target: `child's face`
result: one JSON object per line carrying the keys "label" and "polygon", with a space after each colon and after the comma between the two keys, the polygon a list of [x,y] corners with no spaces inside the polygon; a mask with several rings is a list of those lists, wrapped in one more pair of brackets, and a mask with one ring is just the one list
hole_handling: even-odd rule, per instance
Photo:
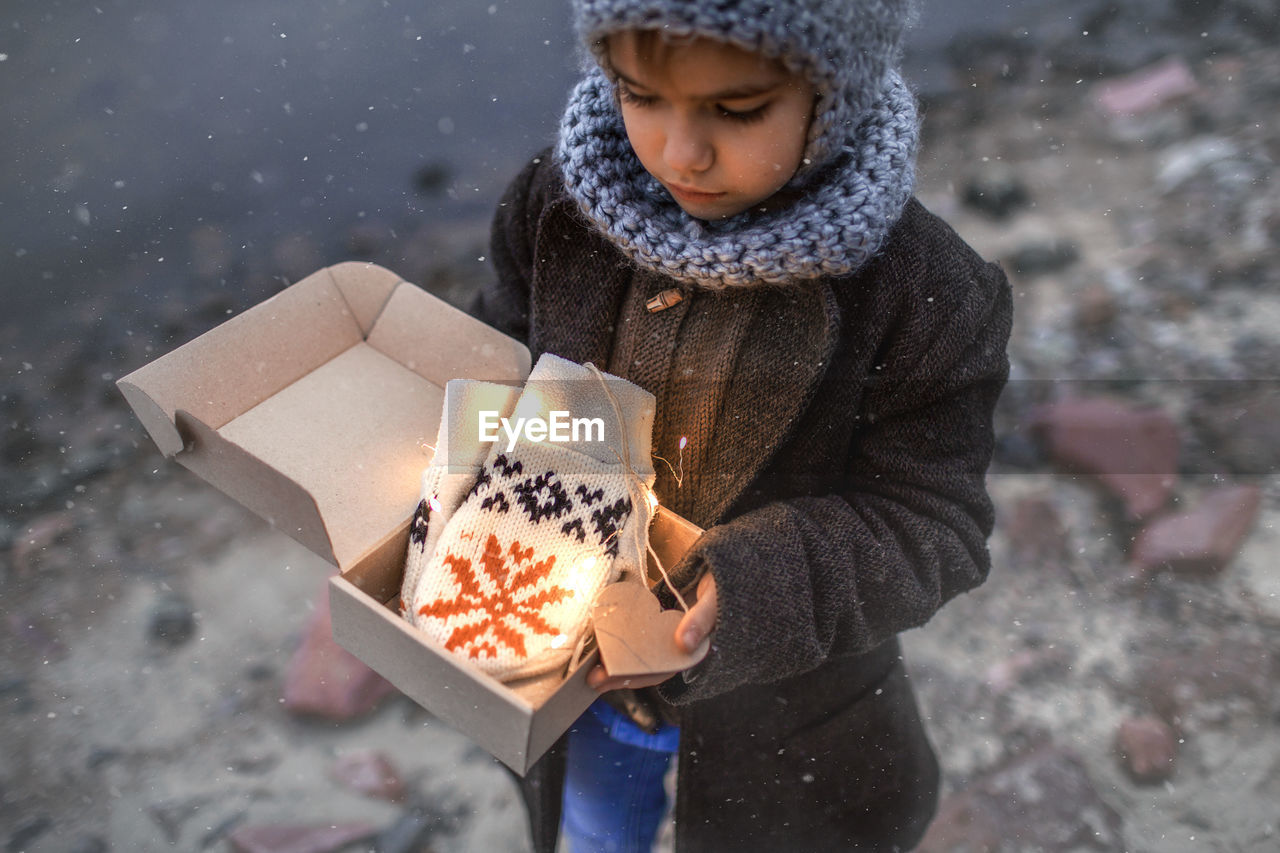
{"label": "child's face", "polygon": [[668,190],[676,202],[690,215],[705,220],[729,217],[764,201],[787,183],[800,164],[815,98],[814,87],[776,62],[717,41],[702,39],[675,42],[624,32],[608,38],[608,60],[617,77],[621,111],[630,144],[645,169]]}

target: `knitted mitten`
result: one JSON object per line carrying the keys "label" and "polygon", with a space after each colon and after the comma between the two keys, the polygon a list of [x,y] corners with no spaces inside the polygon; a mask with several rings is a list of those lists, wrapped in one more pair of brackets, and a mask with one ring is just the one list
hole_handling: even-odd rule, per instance
{"label": "knitted mitten", "polygon": [[522,390],[517,387],[471,380],[451,380],[446,383],[443,409],[433,458],[422,474],[421,498],[412,520],[400,600],[402,615],[408,618],[407,610],[422,573],[446,524],[476,482],[492,443],[479,439],[479,421],[482,413],[494,412],[496,418],[509,417]]}
{"label": "knitted mitten", "polygon": [[510,442],[505,432],[495,444],[472,491],[447,524],[411,599],[410,620],[455,655],[472,662],[497,679],[508,680],[540,674],[566,666],[588,627],[590,608],[599,590],[626,571],[642,573],[652,509],[646,497],[654,476],[650,455],[654,396],[627,382],[548,354],[539,359],[513,413],[511,423],[567,423],[570,419],[597,420],[601,430],[580,434],[577,442],[534,441],[524,432]]}

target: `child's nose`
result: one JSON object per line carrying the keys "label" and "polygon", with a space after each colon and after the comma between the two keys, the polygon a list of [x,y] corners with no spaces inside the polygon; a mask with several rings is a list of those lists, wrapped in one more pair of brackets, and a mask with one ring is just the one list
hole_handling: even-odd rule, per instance
{"label": "child's nose", "polygon": [[678,174],[691,174],[704,171],[710,167],[714,160],[714,148],[694,124],[686,122],[675,122],[669,127],[663,154],[667,165]]}

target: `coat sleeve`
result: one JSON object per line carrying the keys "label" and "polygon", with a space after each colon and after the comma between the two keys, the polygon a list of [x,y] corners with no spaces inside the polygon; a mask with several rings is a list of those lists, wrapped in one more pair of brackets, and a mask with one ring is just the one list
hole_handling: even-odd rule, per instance
{"label": "coat sleeve", "polygon": [[773,501],[708,530],[676,571],[686,580],[709,570],[717,581],[718,618],[710,655],[695,669],[660,686],[666,700],[679,704],[704,699],[744,685],[767,683],[814,669],[828,660],[867,652],[902,631],[923,624],[949,599],[982,583],[991,565],[986,544],[995,516],[984,483],[993,448],[993,408],[1009,373],[1006,349],[1012,316],[1008,282],[998,266],[984,264],[953,310],[923,338],[931,343],[910,353],[888,350],[886,363],[904,362],[904,369],[868,387],[861,406],[850,455],[837,493]]}
{"label": "coat sleeve", "polygon": [[491,225],[491,257],[497,277],[482,286],[469,307],[470,313],[497,329],[527,343],[530,329],[529,305],[534,263],[533,250],[538,218],[541,208],[539,186],[544,183],[545,167],[549,165],[551,153],[548,149],[532,159],[509,185],[497,207]]}

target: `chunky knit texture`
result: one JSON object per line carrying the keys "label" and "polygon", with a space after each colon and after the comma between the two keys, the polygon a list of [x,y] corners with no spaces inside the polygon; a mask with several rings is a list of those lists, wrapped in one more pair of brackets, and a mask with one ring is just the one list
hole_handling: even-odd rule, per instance
{"label": "chunky knit texture", "polygon": [[[574,23],[599,63],[574,89],[561,124],[556,153],[568,190],[586,216],[637,264],[693,285],[709,288],[780,283],[854,272],[877,251],[913,191],[919,131],[915,99],[893,67],[908,14],[906,2],[815,0],[771,3],[743,0],[712,3],[681,0],[577,0]],[[770,203],[712,223],[691,217],[642,166],[628,142],[603,44],[609,33],[635,28],[658,29],[677,37],[698,36],[720,40],[779,60],[814,84],[818,96],[801,167]]]}
{"label": "chunky knit texture", "polygon": [[420,498],[412,520],[400,601],[403,615],[407,618],[418,584],[445,526],[475,484],[492,444],[479,439],[479,416],[482,411],[496,412],[499,417],[509,416],[516,404],[521,389],[510,386],[471,380],[454,379],[446,383],[443,410],[432,461],[423,471]]}
{"label": "chunky knit texture", "polygon": [[[644,496],[654,477],[648,459],[654,397],[631,384],[607,376],[622,422],[610,416],[603,441],[557,444],[518,440],[514,447],[494,446],[474,487],[448,523],[416,585],[406,617],[457,656],[503,681],[543,674],[566,666],[589,625],[589,610],[598,592],[625,572],[636,574],[642,570],[651,510]],[[511,418],[544,417],[554,410],[578,412],[613,408],[599,380],[586,368],[546,354],[536,366]],[[624,457],[640,464],[623,465]]]}

